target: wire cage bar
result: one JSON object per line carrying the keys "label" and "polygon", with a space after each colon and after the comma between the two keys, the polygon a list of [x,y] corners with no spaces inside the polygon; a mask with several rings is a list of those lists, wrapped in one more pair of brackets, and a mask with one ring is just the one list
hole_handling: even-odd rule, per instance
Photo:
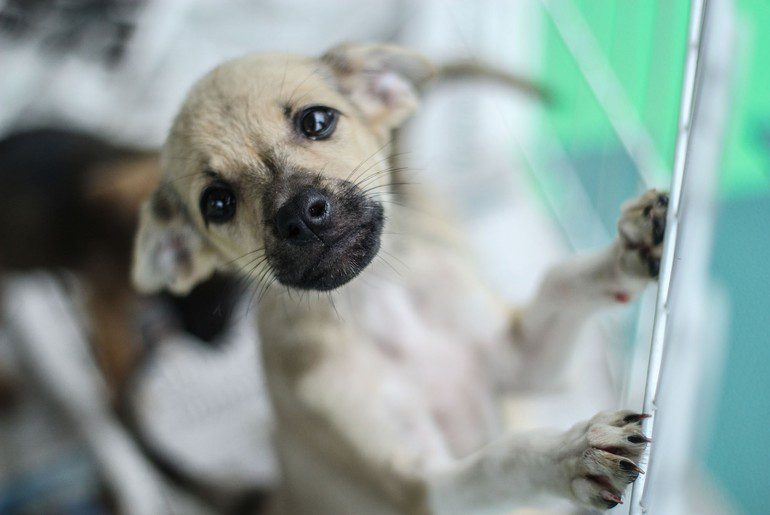
{"label": "wire cage bar", "polygon": [[688,513],[682,493],[696,426],[699,389],[704,380],[704,356],[707,352],[709,295],[708,267],[713,227],[714,203],[729,95],[732,18],[730,0],[694,0],[691,4],[688,40],[681,95],[679,120],[667,222],[667,234],[663,252],[645,389],[643,411],[651,416],[645,420],[645,432],[652,435],[653,443],[643,459],[648,471],[634,485],[628,510],[633,515],[648,513],[664,514]]}

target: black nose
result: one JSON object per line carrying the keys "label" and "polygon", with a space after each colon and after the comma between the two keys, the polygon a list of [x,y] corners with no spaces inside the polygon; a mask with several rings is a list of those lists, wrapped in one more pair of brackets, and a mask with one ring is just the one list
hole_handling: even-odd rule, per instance
{"label": "black nose", "polygon": [[331,217],[331,204],[328,198],[319,190],[311,188],[296,195],[283,205],[276,213],[275,222],[277,233],[280,238],[290,243],[298,245],[320,240],[322,232],[329,224]]}

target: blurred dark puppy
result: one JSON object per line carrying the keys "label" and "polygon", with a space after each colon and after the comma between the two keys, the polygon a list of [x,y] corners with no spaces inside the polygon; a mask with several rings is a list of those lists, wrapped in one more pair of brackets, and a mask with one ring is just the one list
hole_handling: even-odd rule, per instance
{"label": "blurred dark puppy", "polygon": [[[179,297],[163,293],[150,296],[136,294],[129,280],[131,248],[138,221],[139,204],[159,183],[159,163],[157,153],[126,149],[92,136],[66,130],[38,129],[14,134],[0,140],[0,180],[5,187],[5,198],[0,207],[0,278],[9,273],[39,270],[74,275],[83,291],[91,330],[90,343],[98,365],[109,388],[116,414],[148,461],[172,483],[192,494],[216,510],[232,512],[232,507],[254,507],[259,500],[249,491],[224,491],[188,473],[154,444],[145,434],[133,413],[131,398],[132,387],[141,377],[141,365],[147,361],[156,341],[169,331],[184,331],[214,345],[228,323],[238,296],[235,281],[222,274],[202,283],[188,295]],[[15,384],[0,368],[0,411],[11,408],[22,385]],[[67,287],[72,281],[62,281]]]}
{"label": "blurred dark puppy", "polygon": [[130,253],[141,201],[158,185],[159,164],[157,153],[122,148],[95,137],[67,130],[38,129],[14,134],[0,140],[0,178],[5,187],[5,199],[0,208],[0,273],[32,271],[38,269],[73,272],[83,286],[86,299],[94,353],[106,381],[114,392],[128,379],[143,349],[139,319],[141,302],[167,306],[161,312],[169,315],[146,326],[174,325],[191,332],[205,341],[213,341],[224,327],[234,302],[232,286],[227,278],[216,278],[184,298],[174,298],[166,294],[151,298],[141,297],[134,292],[129,280]]}

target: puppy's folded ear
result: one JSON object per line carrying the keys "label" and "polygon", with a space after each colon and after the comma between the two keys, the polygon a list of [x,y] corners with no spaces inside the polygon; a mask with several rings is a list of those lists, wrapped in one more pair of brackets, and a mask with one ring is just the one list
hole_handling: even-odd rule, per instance
{"label": "puppy's folded ear", "polygon": [[140,214],[139,227],[135,242],[132,273],[132,279],[136,288],[143,293],[150,293],[165,289],[178,294],[188,293],[194,286],[211,275],[216,269],[216,255],[202,237],[190,219],[181,201],[168,186],[160,186],[142,206]]}
{"label": "puppy's folded ear", "polygon": [[414,112],[418,105],[418,87],[435,74],[435,68],[426,58],[405,48],[386,44],[356,44],[346,43],[333,48],[323,55],[321,60],[330,66],[340,88],[356,105],[376,130],[391,130],[402,124],[408,116]]}

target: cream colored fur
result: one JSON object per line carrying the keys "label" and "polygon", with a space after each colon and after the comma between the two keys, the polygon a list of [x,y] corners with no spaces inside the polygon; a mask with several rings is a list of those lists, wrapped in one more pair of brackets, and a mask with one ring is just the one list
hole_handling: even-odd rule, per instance
{"label": "cream colored fur", "polygon": [[[271,509],[282,514],[498,513],[534,503],[543,496],[559,496],[584,506],[607,508],[636,476],[635,464],[645,444],[640,437],[639,416],[627,412],[603,413],[565,433],[544,431],[520,435],[507,434],[501,429],[497,403],[500,392],[542,386],[557,379],[571,352],[579,328],[592,313],[633,296],[652,280],[643,261],[660,248],[650,240],[652,215],[661,212],[656,192],[649,193],[624,208],[617,241],[600,253],[575,259],[550,271],[532,302],[512,308],[482,284],[451,222],[442,222],[425,200],[406,208],[384,201],[387,218],[379,256],[354,280],[330,293],[292,291],[273,282],[260,253],[267,231],[260,198],[270,179],[264,156],[279,160],[284,171],[299,166],[330,178],[363,180],[381,200],[387,200],[389,134],[417,107],[417,87],[433,73],[428,61],[403,49],[381,45],[344,45],[317,59],[279,54],[250,56],[221,65],[195,84],[172,127],[163,154],[164,183],[145,207],[136,249],[135,282],[146,291],[169,287],[182,292],[217,268],[247,272],[259,290],[258,322],[270,395],[277,419],[275,440],[283,474]],[[333,139],[317,142],[298,140],[283,113],[285,103],[332,106],[343,113]],[[228,224],[206,226],[198,210],[199,195],[208,182],[207,169],[239,186],[238,215]]]}

